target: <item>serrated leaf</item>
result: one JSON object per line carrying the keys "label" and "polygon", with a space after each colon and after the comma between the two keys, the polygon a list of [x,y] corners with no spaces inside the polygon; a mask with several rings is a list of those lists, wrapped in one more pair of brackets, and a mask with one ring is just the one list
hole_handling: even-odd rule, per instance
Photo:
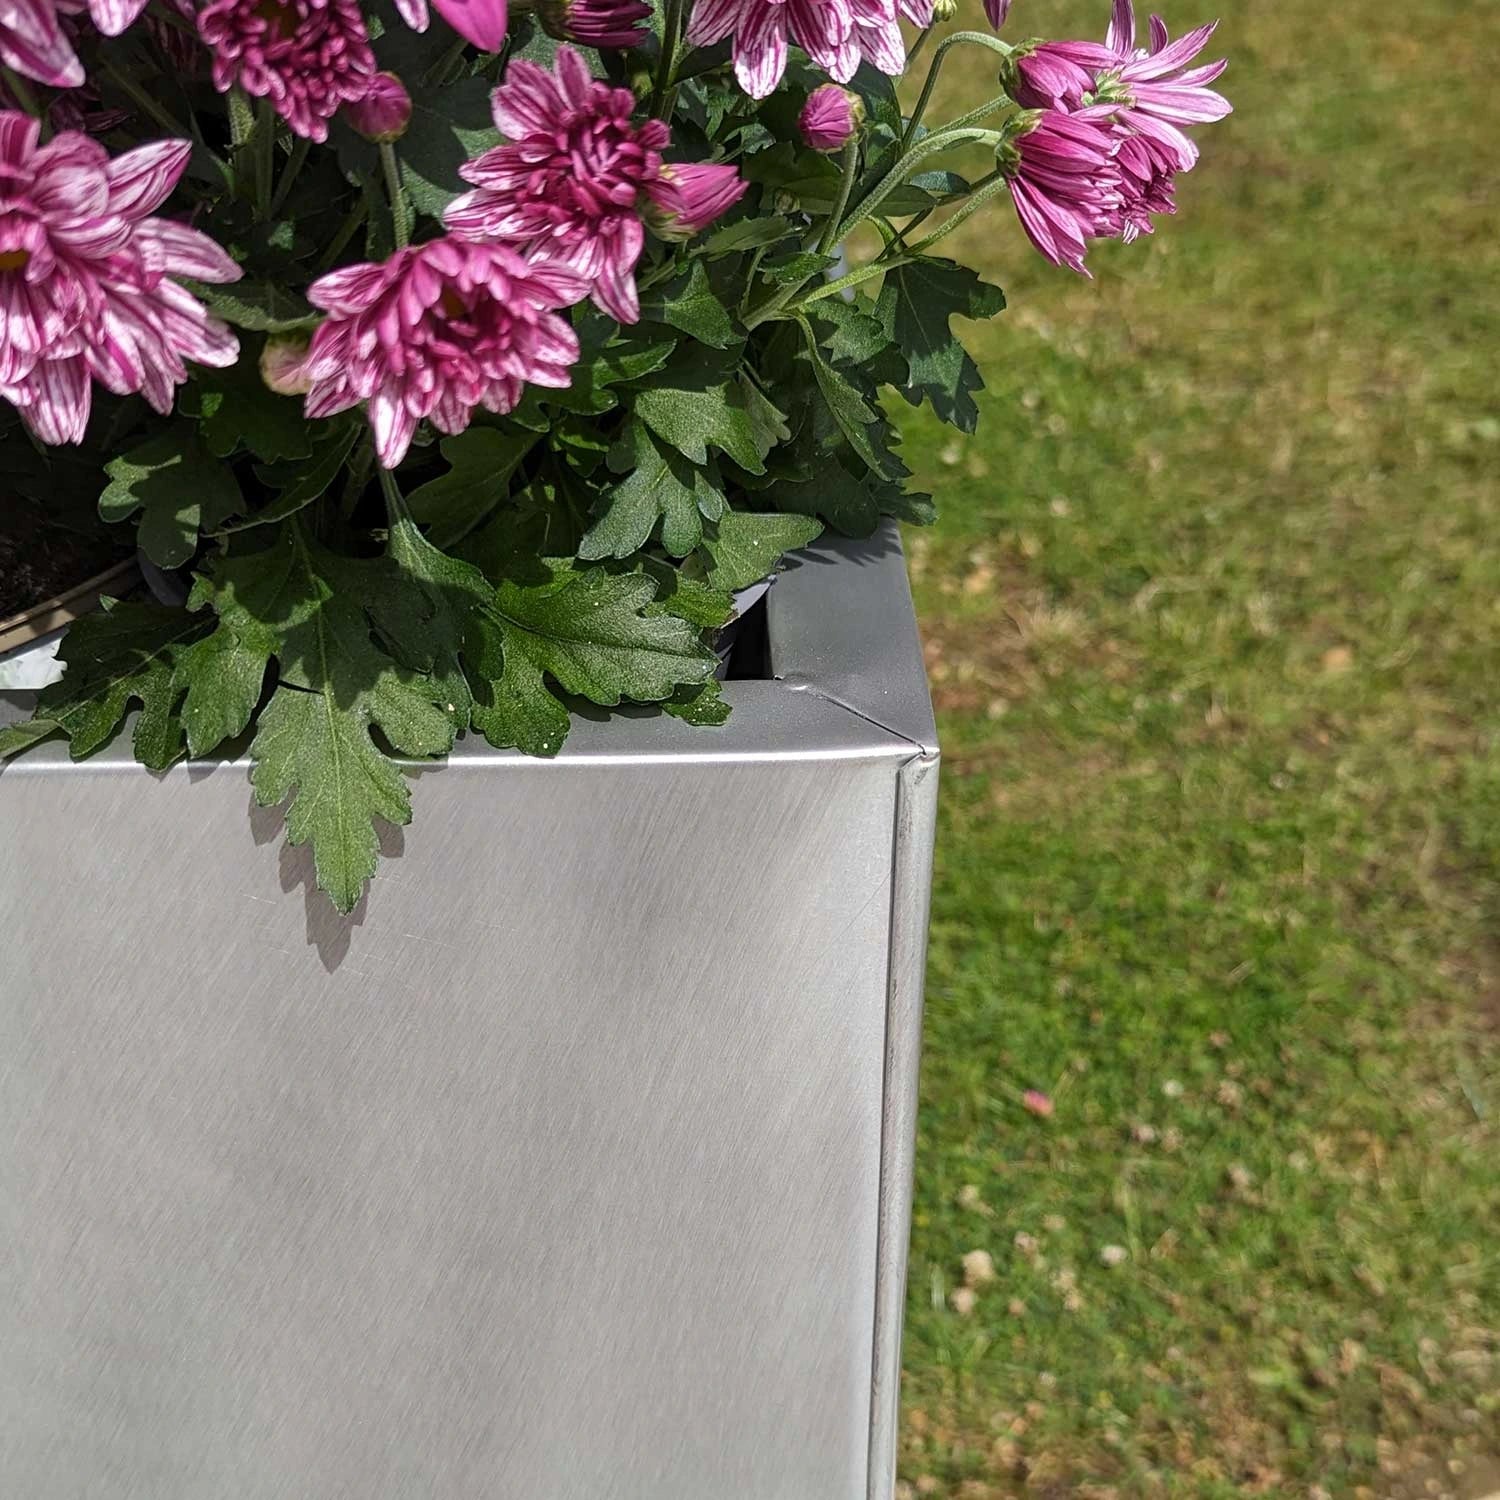
{"label": "serrated leaf", "polygon": [[705,465],[708,460],[708,444],[720,449],[742,468],[753,474],[763,472],[764,466],[749,415],[731,400],[728,386],[720,384],[704,388],[690,388],[673,383],[670,367],[651,385],[637,391],[633,410],[656,434],[696,464]]}
{"label": "serrated leaf", "polygon": [[730,718],[731,708],[722,698],[722,685],[716,678],[701,685],[681,688],[661,704],[664,712],[695,727],[718,727]]}
{"label": "serrated leaf", "polygon": [[80,618],[67,631],[58,653],[66,668],[63,678],[40,692],[33,720],[0,733],[0,756],[11,755],[55,731],[67,735],[72,759],[82,759],[112,739],[131,704],[141,706],[132,740],[138,758],[152,769],[164,769],[182,754],[182,732],[174,717],[173,663],[180,648],[205,631],[205,623],[180,610],[103,600],[101,608]]}
{"label": "serrated leaf", "polygon": [[312,844],[317,882],[341,912],[351,911],[375,868],[378,844],[374,818],[401,825],[410,820],[410,796],[400,767],[370,737],[376,727],[399,754],[427,757],[445,753],[452,745],[455,730],[432,681],[400,667],[374,643],[362,600],[369,590],[363,581],[381,571],[379,563],[357,563],[325,552],[303,536],[294,521],[287,529],[293,554],[293,584],[306,604],[293,611],[279,650],[281,682],[260,717],[251,749],[252,785],[261,806],[276,805],[291,797],[285,817],[291,845]]}
{"label": "serrated leaf", "polygon": [[465,162],[500,142],[501,137],[491,115],[489,82],[477,75],[440,88],[414,91],[411,121],[398,146],[405,190],[416,210],[436,218],[464,186],[457,169]]}
{"label": "serrated leaf", "polygon": [[777,285],[799,285],[814,275],[825,272],[837,263],[837,257],[819,254],[815,252],[797,252],[763,261],[759,273]]}
{"label": "serrated leaf", "polygon": [[213,285],[195,282],[186,283],[194,295],[219,317],[240,329],[265,333],[304,331],[313,328],[322,316],[299,296],[276,283],[242,282],[226,285]]}
{"label": "serrated leaf", "polygon": [[149,558],[161,567],[171,569],[186,563],[196,549],[199,529],[212,529],[243,504],[239,487],[229,466],[203,451],[191,426],[179,423],[105,465],[110,481],[98,500],[99,515],[105,522],[121,522],[142,511],[136,539]]}
{"label": "serrated leaf", "polygon": [[830,413],[859,458],[876,474],[886,474],[890,455],[877,444],[877,436],[884,429],[880,414],[869,406],[854,386],[821,356],[812,327],[804,321],[805,348],[819,387]]}
{"label": "serrated leaf", "polygon": [[545,683],[550,675],[564,690],[609,708],[623,701],[660,702],[684,685],[704,683],[713,675],[718,662],[689,623],[669,613],[647,613],[656,591],[652,580],[640,574],[611,575],[598,568],[576,573],[559,563],[550,582],[539,587],[502,583],[492,603],[477,610],[474,618],[480,644],[475,665],[488,680],[487,702],[475,703],[473,722],[491,743],[545,756],[556,755],[568,731],[568,714]]}
{"label": "serrated leaf", "polygon": [[683,557],[700,544],[703,515],[718,516],[724,508],[723,494],[706,467],[698,468],[659,441],[641,423],[632,424],[611,455],[611,467],[630,472],[606,492],[604,512],[582,539],[577,556],[592,561],[608,557],[626,558],[644,546],[660,519],[662,544],[672,556]]}
{"label": "serrated leaf", "polygon": [[739,341],[729,311],[712,289],[703,261],[695,258],[685,276],[679,276],[642,304],[642,316],[653,321],[662,322],[679,329],[701,342],[716,348],[726,348]]}
{"label": "serrated leaf", "polygon": [[903,352],[908,364],[907,399],[916,405],[925,394],[939,418],[964,431],[973,431],[979,414],[972,395],[984,386],[979,370],[951,330],[950,319],[955,314],[976,319],[992,317],[1006,306],[1003,292],[982,282],[975,273],[952,262],[925,258],[893,270],[885,278],[876,309],[884,327]]}
{"label": "serrated leaf", "polygon": [[703,545],[712,560],[707,574],[710,584],[725,590],[742,589],[768,576],[785,553],[809,544],[823,529],[820,521],[808,516],[778,513],[762,514],[732,511],[725,513],[703,539]]}
{"label": "serrated leaf", "polygon": [[414,489],[405,501],[415,521],[427,527],[429,540],[438,548],[449,547],[480,525],[495,507],[508,497],[512,475],[537,442],[539,434],[523,430],[474,426],[459,435],[442,438],[438,447],[450,466],[448,472]]}
{"label": "serrated leaf", "polygon": [[187,415],[197,414],[203,439],[210,452],[225,458],[242,447],[267,461],[307,458],[312,451],[313,425],[304,417],[301,399],[272,393],[261,378],[253,350],[246,350],[234,366],[223,369],[202,369],[185,391],[182,408]]}
{"label": "serrated leaf", "polygon": [[737,380],[739,401],[750,422],[752,439],[763,461],[777,445],[788,440],[791,435],[786,416],[765,394],[747,372],[741,372]]}

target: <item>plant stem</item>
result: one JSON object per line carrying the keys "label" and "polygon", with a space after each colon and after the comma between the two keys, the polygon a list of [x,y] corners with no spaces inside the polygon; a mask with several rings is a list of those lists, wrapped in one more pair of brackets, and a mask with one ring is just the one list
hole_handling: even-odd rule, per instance
{"label": "plant stem", "polygon": [[289,160],[283,169],[270,204],[269,215],[273,220],[284,205],[297,176],[307,160],[312,142],[304,137],[298,137],[293,147]]}
{"label": "plant stem", "polygon": [[400,165],[393,146],[390,142],[381,142],[379,151],[391,208],[394,242],[397,249],[405,248],[410,242],[410,235],[401,180]]}
{"label": "plant stem", "polygon": [[411,517],[393,472],[380,465],[378,471],[379,479],[386,506],[389,525],[393,528],[401,521],[410,521]]}
{"label": "plant stem", "polygon": [[175,136],[187,136],[189,131],[133,80],[116,67],[112,62],[105,60],[102,64],[103,71],[120,90],[128,96],[134,104],[159,125]]}
{"label": "plant stem", "polygon": [[925,47],[928,41],[936,29],[938,23],[935,21],[928,24],[919,34],[907,54],[905,70],[909,71]]}
{"label": "plant stem", "polygon": [[1008,178],[1003,171],[997,169],[975,183],[967,201],[943,222],[930,234],[916,244],[908,247],[907,253],[912,256],[921,255],[931,246],[951,232],[1005,188]]}
{"label": "plant stem", "polygon": [[903,254],[892,259],[872,261],[840,278],[817,288],[806,295],[793,311],[798,311],[813,302],[838,295],[843,291],[910,262],[912,255]]}
{"label": "plant stem", "polygon": [[950,49],[959,44],[981,45],[1008,57],[1014,49],[996,38],[980,32],[966,31],[956,33],[946,38],[935,51],[922,89],[903,136],[902,151],[909,149],[935,88],[944,58]]}
{"label": "plant stem", "polygon": [[274,174],[277,118],[270,98],[260,100],[256,125],[254,169],[257,212],[263,220],[269,218]]}
{"label": "plant stem", "polygon": [[41,120],[43,116],[43,111],[34,93],[27,82],[18,73],[6,66],[0,64],[0,76],[4,81],[7,90],[26,113],[36,119]]}
{"label": "plant stem", "polygon": [[360,497],[368,483],[369,473],[374,457],[373,439],[368,436],[357,444],[340,501],[340,512],[346,520],[351,517]]}
{"label": "plant stem", "polygon": [[675,102],[673,79],[683,19],[686,7],[685,0],[667,0],[658,68],[652,92],[649,113],[656,118],[669,119]]}
{"label": "plant stem", "polygon": [[983,142],[998,145],[1003,138],[999,132],[971,126],[941,129],[926,136],[907,151],[879,183],[850,212],[838,229],[835,240],[842,240],[892,192],[910,177],[916,166],[927,157],[968,142]]}
{"label": "plant stem", "polygon": [[840,186],[833,210],[826,223],[818,245],[818,253],[827,255],[836,242],[837,232],[852,190],[859,163],[859,139],[856,133],[843,147],[841,163],[842,171]]}
{"label": "plant stem", "polygon": [[325,253],[320,263],[319,272],[325,271],[331,267],[345,248],[367,216],[368,210],[368,202],[365,195],[361,193]]}

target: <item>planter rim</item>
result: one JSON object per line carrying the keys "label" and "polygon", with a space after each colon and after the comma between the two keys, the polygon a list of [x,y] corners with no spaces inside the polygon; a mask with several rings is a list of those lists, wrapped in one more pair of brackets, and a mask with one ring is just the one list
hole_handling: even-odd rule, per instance
{"label": "planter rim", "polygon": [[[483,767],[541,768],[589,763],[704,762],[841,757],[933,757],[937,752],[936,733],[897,524],[888,520],[868,539],[828,537],[790,557],[766,599],[772,678],[765,680],[731,680],[722,689],[734,711],[725,726],[692,727],[648,706],[598,711],[597,717],[574,713],[569,737],[556,760],[539,760],[512,750],[494,750],[474,731],[461,738],[443,763],[411,762],[416,771]],[[166,773],[150,773],[132,758],[127,729],[83,763],[70,761],[66,743],[55,738],[33,746],[0,770],[0,779],[36,772],[129,770],[145,775],[202,775],[215,765],[249,766],[243,743],[226,754],[178,763]],[[30,714],[34,693],[0,691],[0,728]]]}
{"label": "planter rim", "polygon": [[0,654],[30,643],[68,624],[97,606],[99,598],[110,585],[127,582],[137,570],[135,560],[127,558],[66,590],[13,615],[0,619]]}

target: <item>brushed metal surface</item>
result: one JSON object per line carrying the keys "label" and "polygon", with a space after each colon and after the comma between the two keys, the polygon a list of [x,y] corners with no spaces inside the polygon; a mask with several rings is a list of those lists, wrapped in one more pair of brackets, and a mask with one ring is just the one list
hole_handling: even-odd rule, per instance
{"label": "brushed metal surface", "polygon": [[416,776],[413,826],[389,833],[380,876],[349,920],[314,894],[306,852],[284,849],[279,814],[253,809],[240,761],[146,774],[119,747],[79,766],[40,746],[0,775],[0,1492],[38,1500],[497,1500],[885,1500],[890,1493],[935,755],[899,552],[890,533],[874,547],[826,550],[783,578],[771,595],[775,681],[727,684],[736,712],[722,731],[692,730],[660,715],[577,723],[566,754],[547,764],[466,742],[448,765]]}

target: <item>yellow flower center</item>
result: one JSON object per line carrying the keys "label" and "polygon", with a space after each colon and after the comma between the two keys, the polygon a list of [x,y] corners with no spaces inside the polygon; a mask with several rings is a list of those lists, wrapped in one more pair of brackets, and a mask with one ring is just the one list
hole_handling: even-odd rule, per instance
{"label": "yellow flower center", "polygon": [[23,269],[29,263],[31,256],[30,251],[23,249],[15,249],[7,251],[0,251],[0,272],[19,270]]}

